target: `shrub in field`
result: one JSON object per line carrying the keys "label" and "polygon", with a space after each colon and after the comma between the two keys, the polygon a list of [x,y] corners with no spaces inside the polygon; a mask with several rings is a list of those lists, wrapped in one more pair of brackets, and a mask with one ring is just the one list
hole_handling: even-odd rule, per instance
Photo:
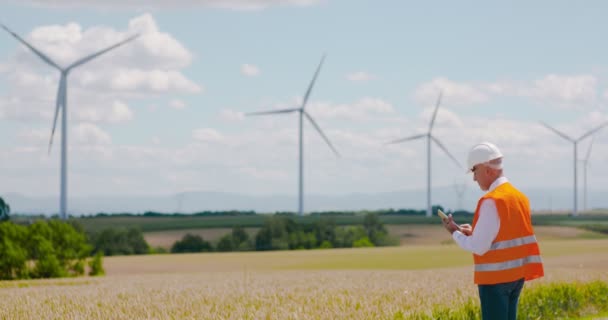
{"label": "shrub in field", "polygon": [[353,243],[353,247],[357,248],[364,247],[374,247],[374,244],[370,241],[368,237],[364,237],[362,238],[357,240]]}
{"label": "shrub in field", "polygon": [[92,276],[97,276],[104,275],[105,271],[103,267],[103,255],[102,251],[98,251],[94,256],[89,262],[89,269],[90,267],[89,275]]}
{"label": "shrub in field", "polygon": [[27,278],[28,269],[26,268],[26,264],[28,257],[28,252],[24,245],[25,238],[28,230],[23,226],[16,225],[8,222],[0,223],[0,280],[5,280],[19,278]]}
{"label": "shrub in field", "polygon": [[347,226],[343,227],[338,227],[336,231],[336,240],[335,246],[338,247],[345,247],[343,248],[353,247],[353,244],[358,240],[363,238],[367,238],[367,234],[365,229],[361,226]]}
{"label": "shrub in field", "polygon": [[[338,226],[333,218],[320,216],[318,220],[310,224],[296,223],[290,215],[275,215],[268,218],[255,236],[255,251],[270,250],[330,248],[343,248],[367,246],[398,245],[398,239],[390,237],[386,229],[379,219],[377,214],[369,213],[364,218],[363,225],[355,226]],[[221,239],[222,248],[229,247],[228,239]]]}
{"label": "shrub in field", "polygon": [[23,226],[8,222],[0,223],[0,268],[0,279],[48,278],[83,275],[84,271],[84,262],[91,251],[91,246],[87,244],[85,235],[70,224],[58,221],[51,221],[47,222],[40,220],[29,226]]}
{"label": "shrub in field", "polygon": [[213,248],[209,242],[204,240],[203,238],[197,235],[187,233],[180,241],[175,242],[171,249],[171,253],[184,253],[203,252],[207,252],[212,251]]}
{"label": "shrub in field", "polygon": [[370,213],[364,216],[363,227],[364,227],[368,237],[371,242],[375,244],[378,243],[379,238],[383,237],[388,233],[385,227],[380,221],[378,214]]}
{"label": "shrub in field", "polygon": [[94,252],[102,251],[105,256],[120,255],[143,254],[149,253],[149,246],[145,240],[143,234],[139,228],[109,228],[97,233],[90,234],[90,241],[94,248]]}
{"label": "shrub in field", "polygon": [[250,240],[249,235],[242,227],[236,226],[238,227],[233,227],[232,232],[221,237],[216,247],[217,251],[225,252],[230,251],[248,251],[252,249],[253,245]]}

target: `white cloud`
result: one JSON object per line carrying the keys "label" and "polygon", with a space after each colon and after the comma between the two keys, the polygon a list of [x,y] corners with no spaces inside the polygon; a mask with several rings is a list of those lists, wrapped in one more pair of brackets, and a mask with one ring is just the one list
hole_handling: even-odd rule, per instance
{"label": "white cloud", "polygon": [[91,122],[99,122],[118,123],[131,121],[133,117],[133,112],[126,103],[119,101],[114,101],[110,107],[106,107],[105,109],[92,106],[78,106],[75,108],[76,119],[80,121]]}
{"label": "white cloud", "polygon": [[[214,7],[235,10],[258,10],[273,6],[310,6],[321,2],[324,0],[185,0],[181,1],[161,0],[152,0],[146,2],[145,7],[149,9],[156,8],[185,8],[201,6],[202,7]],[[114,0],[103,1],[99,0],[88,1],[84,2],[75,0],[57,0],[53,1],[35,0],[26,0],[19,3],[28,3],[35,6],[56,7],[75,7],[108,8],[113,9],[122,8],[126,8],[130,9],[135,8],[142,9],[142,5],[139,1],[131,0],[122,1]]]}
{"label": "white cloud", "polygon": [[573,107],[578,108],[595,105],[598,93],[597,90],[597,80],[595,76],[591,75],[583,75],[567,76],[551,74],[539,79],[535,80],[532,86],[519,89],[519,95],[532,97],[546,103],[556,103],[561,106],[566,107]]}
{"label": "white cloud", "polygon": [[134,91],[145,92],[166,93],[170,92],[187,93],[199,93],[203,91],[201,87],[185,77],[180,73],[176,71],[152,70],[146,71],[134,69],[121,69],[116,75],[112,77],[110,89],[122,91]]}
{"label": "white cloud", "polygon": [[111,144],[111,138],[109,134],[101,129],[97,126],[91,123],[80,123],[72,129],[73,133],[72,137],[73,137],[75,143],[80,145],[89,146],[106,145]]}
{"label": "white cloud", "polygon": [[443,94],[442,103],[452,105],[469,105],[483,103],[487,101],[489,97],[481,90],[476,85],[467,83],[461,83],[455,82],[443,77],[439,77],[421,85],[416,89],[414,97],[417,102],[422,105],[434,105],[437,100],[440,90]]}
{"label": "white cloud", "polygon": [[371,80],[375,80],[377,78],[376,76],[366,72],[362,71],[357,71],[359,72],[354,72],[346,75],[346,79],[350,81],[357,82],[366,82]]}
{"label": "white cloud", "polygon": [[253,77],[258,76],[260,73],[260,71],[258,67],[254,65],[248,64],[243,64],[241,67],[241,73],[246,76]]}
{"label": "white cloud", "polygon": [[379,98],[366,97],[349,104],[337,104],[322,102],[316,102],[310,103],[309,109],[311,114],[315,117],[324,118],[356,119],[361,120],[367,119],[381,115],[386,115],[394,113],[395,110],[392,104]]}
{"label": "white cloud", "polygon": [[177,110],[183,109],[187,106],[186,105],[182,100],[176,99],[174,99],[169,102],[169,106],[174,109],[179,109]]}
{"label": "white cloud", "polygon": [[263,169],[252,167],[244,167],[237,170],[242,173],[252,177],[256,179],[259,179],[263,181],[276,180],[286,180],[291,174],[283,170],[269,169]]}
{"label": "white cloud", "polygon": [[232,109],[222,109],[220,112],[220,118],[221,118],[228,121],[240,121],[244,120],[245,116],[243,112],[231,110]]}
{"label": "white cloud", "polygon": [[213,143],[217,142],[221,142],[224,138],[222,134],[216,130],[211,128],[200,128],[202,129],[197,129],[193,130],[192,135],[192,136],[196,141],[203,142]]}
{"label": "white cloud", "polygon": [[[451,105],[471,105],[487,103],[491,99],[498,96],[528,98],[543,104],[561,107],[578,109],[596,106],[598,99],[597,78],[592,75],[583,74],[579,75],[562,75],[550,74],[529,82],[523,82],[503,81],[480,83],[456,82],[443,77],[439,77],[418,86],[414,94],[415,100],[422,105],[431,105],[436,101],[439,91],[443,91],[443,103]],[[608,99],[608,94],[603,95]]]}
{"label": "white cloud", "polygon": [[20,131],[17,135],[21,145],[36,146],[41,146],[49,141],[50,137],[50,129],[46,131],[38,129],[27,129],[29,130]]}
{"label": "white cloud", "polygon": [[[181,69],[191,65],[193,55],[178,41],[169,34],[160,31],[153,17],[149,13],[132,18],[126,30],[117,30],[103,26],[93,26],[86,29],[75,23],[37,27],[28,34],[22,36],[60,65],[66,66],[85,56],[123,40],[127,37],[140,32],[140,37],[133,41],[111,51],[73,70],[68,79],[68,103],[75,114],[77,119],[92,122],[124,122],[133,118],[133,113],[127,105],[131,100],[149,98],[151,94],[159,95],[172,93],[195,94],[203,92],[203,87],[195,83],[182,74]],[[49,120],[53,117],[59,74],[44,63],[28,49],[14,41],[15,47],[19,48],[6,65],[4,73],[8,79],[9,86],[0,99],[0,117],[24,120],[41,118]]]}

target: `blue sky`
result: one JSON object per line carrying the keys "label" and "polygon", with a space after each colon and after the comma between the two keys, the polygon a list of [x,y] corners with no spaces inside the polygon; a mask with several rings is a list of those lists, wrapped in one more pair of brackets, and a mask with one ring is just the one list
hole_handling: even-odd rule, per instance
{"label": "blue sky", "polygon": [[[365,193],[424,188],[426,180],[425,145],[422,140],[388,146],[384,142],[424,132],[440,88],[444,94],[434,133],[463,164],[469,147],[481,140],[495,141],[506,155],[507,176],[522,187],[572,187],[572,146],[537,123],[541,119],[573,137],[607,121],[608,79],[606,4],[597,0],[579,4],[568,1],[512,1],[507,3],[426,1],[294,0],[218,1],[149,1],[147,9],[127,1],[56,1],[1,1],[0,21],[63,64],[140,31],[142,37],[75,70],[69,79],[69,194],[73,196],[135,194],[169,194],[192,189],[261,194],[295,194],[297,190],[297,118],[295,114],[270,117],[243,117],[244,112],[298,106],[322,54],[328,54],[307,108],[343,156],[337,159],[309,123],[305,125],[306,193],[328,194]],[[0,145],[5,151],[0,157],[1,193],[19,193],[33,196],[59,194],[59,134],[51,154],[47,154],[58,75],[4,31],[0,35]],[[590,162],[589,188],[604,191],[608,167],[608,128],[596,135]],[[433,184],[439,187],[467,181],[472,189],[477,186],[435,146],[433,150]],[[580,157],[584,157],[589,140],[580,144]]]}

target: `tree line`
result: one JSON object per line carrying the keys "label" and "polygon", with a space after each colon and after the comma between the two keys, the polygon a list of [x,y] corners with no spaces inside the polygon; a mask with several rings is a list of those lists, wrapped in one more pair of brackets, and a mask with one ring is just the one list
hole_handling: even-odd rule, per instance
{"label": "tree line", "polygon": [[384,226],[380,221],[377,214],[369,214],[364,217],[362,225],[338,226],[332,218],[321,218],[313,223],[298,223],[290,215],[273,215],[266,219],[263,225],[252,238],[241,226],[234,226],[231,232],[221,237],[215,247],[208,241],[197,235],[187,234],[170,248],[172,253],[195,252],[205,252],[216,251],[220,252],[241,251],[295,250],[300,249],[369,247],[378,246],[398,245],[398,239],[391,237]]}

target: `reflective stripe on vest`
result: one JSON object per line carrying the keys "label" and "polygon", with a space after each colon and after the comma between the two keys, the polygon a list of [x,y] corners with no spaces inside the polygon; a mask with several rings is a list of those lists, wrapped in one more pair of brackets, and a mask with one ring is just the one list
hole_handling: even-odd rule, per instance
{"label": "reflective stripe on vest", "polygon": [[515,247],[523,245],[537,242],[534,234],[529,236],[527,236],[510,240],[502,241],[493,243],[490,248],[490,250],[504,249],[509,248]]}
{"label": "reflective stripe on vest", "polygon": [[542,263],[541,257],[538,255],[530,256],[518,259],[497,263],[477,264],[475,266],[475,271],[481,272],[488,271],[497,271],[511,269],[523,266],[530,263]]}

